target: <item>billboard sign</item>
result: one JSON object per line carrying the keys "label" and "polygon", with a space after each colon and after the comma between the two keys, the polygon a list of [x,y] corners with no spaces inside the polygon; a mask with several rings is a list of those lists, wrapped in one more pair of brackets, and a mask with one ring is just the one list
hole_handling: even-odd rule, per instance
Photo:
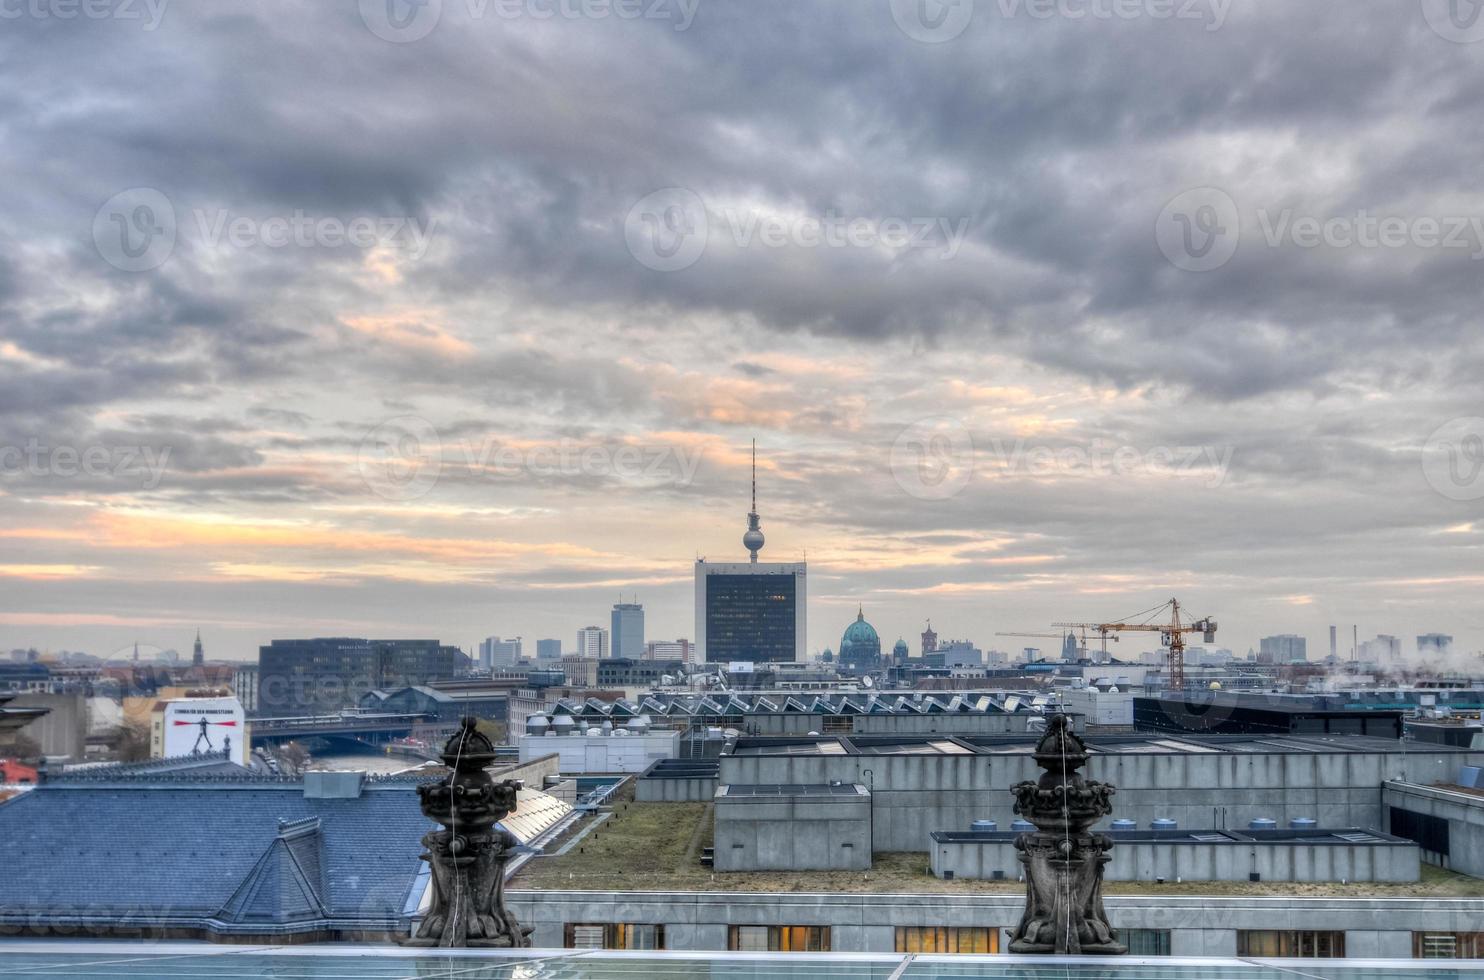
{"label": "billboard sign", "polygon": [[248,742],[244,712],[239,700],[234,697],[172,699],[165,703],[163,722],[163,756],[167,758],[227,750],[229,759],[241,765],[247,764]]}

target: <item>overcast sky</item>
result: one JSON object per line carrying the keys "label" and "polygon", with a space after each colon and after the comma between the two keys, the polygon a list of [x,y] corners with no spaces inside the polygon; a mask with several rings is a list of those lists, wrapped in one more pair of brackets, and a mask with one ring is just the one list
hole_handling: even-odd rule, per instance
{"label": "overcast sky", "polygon": [[887,643],[924,628],[1006,650],[1037,642],[992,634],[1130,614],[1173,596],[1222,623],[1218,641],[1243,653],[1265,633],[1300,632],[1323,657],[1331,622],[1349,634],[1452,632],[1470,652],[1484,647],[1484,384],[1479,310],[1484,271],[1484,20],[1457,20],[1446,1],[1047,0],[486,0],[189,3],[173,0],[14,0],[0,16],[0,648],[188,647],[199,625],[210,655],[246,659],[269,638],[307,635],[434,636],[467,647],[488,634],[562,638],[606,618],[620,592],[645,603],[650,639],[692,635],[692,560],[742,557],[750,439],[757,438],[765,560],[809,560],[810,648],[834,647],[860,603]]}

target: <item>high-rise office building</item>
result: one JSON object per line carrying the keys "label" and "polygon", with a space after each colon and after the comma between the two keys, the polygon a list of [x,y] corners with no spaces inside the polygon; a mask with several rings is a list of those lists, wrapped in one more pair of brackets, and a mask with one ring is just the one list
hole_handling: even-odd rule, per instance
{"label": "high-rise office building", "polygon": [[537,660],[559,660],[562,655],[561,641],[557,639],[538,639],[536,642]]}
{"label": "high-rise office building", "polygon": [[491,636],[482,641],[479,648],[479,662],[481,667],[487,670],[495,668],[516,665],[522,658],[522,638],[503,639],[497,636]]}
{"label": "high-rise office building", "polygon": [[644,615],[643,606],[636,602],[629,603],[619,602],[613,606],[611,614],[611,656],[615,658],[638,659],[642,658],[644,651]]}
{"label": "high-rise office building", "polygon": [[468,658],[455,647],[446,646],[435,640],[369,640],[357,638],[315,638],[309,639],[276,640],[260,648],[258,666],[258,711],[265,716],[289,716],[327,713],[358,704],[360,697],[372,690],[425,684],[437,680],[452,679],[468,665]]}
{"label": "high-rise office building", "polygon": [[1282,634],[1261,638],[1257,663],[1279,664],[1306,660],[1306,637],[1292,634]]}
{"label": "high-rise office building", "polygon": [[948,640],[938,644],[928,659],[928,664],[947,667],[969,667],[982,666],[984,662],[982,651],[967,640]]}
{"label": "high-rise office building", "polygon": [[1417,650],[1420,655],[1438,655],[1447,654],[1453,643],[1453,636],[1437,633],[1430,633],[1416,636]]}
{"label": "high-rise office building", "polygon": [[1398,637],[1384,634],[1360,644],[1358,654],[1360,659],[1371,663],[1384,664],[1395,662],[1401,658],[1401,643]]}
{"label": "high-rise office building", "polygon": [[711,563],[702,558],[695,564],[695,609],[696,645],[700,656],[709,663],[751,662],[797,662],[803,660],[806,648],[806,563],[759,563],[757,554],[765,544],[756,504],[755,443],[753,454],[752,506],[742,544],[751,553],[748,563]]}
{"label": "high-rise office building", "polygon": [[577,645],[574,656],[585,658],[603,658],[609,656],[609,634],[608,630],[599,626],[590,626],[577,630]]}

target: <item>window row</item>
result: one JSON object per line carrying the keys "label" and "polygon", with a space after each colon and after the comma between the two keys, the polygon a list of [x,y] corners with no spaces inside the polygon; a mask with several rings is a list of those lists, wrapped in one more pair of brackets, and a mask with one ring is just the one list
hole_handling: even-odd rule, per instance
{"label": "window row", "polygon": [[[1260,958],[1343,958],[1346,952],[1344,931],[1288,930],[1237,930],[1237,956]],[[946,954],[993,954],[1001,952],[1003,928],[995,927],[970,927],[914,926],[895,929],[895,950],[901,953]],[[728,927],[728,950],[739,951],[778,952],[826,952],[831,950],[831,931],[829,926],[784,926],[736,925]],[[565,927],[565,947],[581,949],[665,950],[665,926],[656,924],[610,923],[587,924],[569,923]],[[1484,959],[1484,932],[1413,932],[1412,953],[1414,958]],[[1123,929],[1116,934],[1134,956],[1171,956],[1171,934],[1169,930]]]}
{"label": "window row", "polygon": [[[997,927],[898,927],[895,931],[896,952],[925,953],[966,953],[991,954],[1000,952],[1002,928]],[[769,926],[735,925],[728,928],[728,950],[737,951],[778,952],[831,952],[831,931],[829,926]],[[568,949],[660,950],[665,948],[665,926],[656,924],[567,923],[563,940]],[[1170,931],[1131,929],[1118,933],[1134,955],[1170,955]]]}

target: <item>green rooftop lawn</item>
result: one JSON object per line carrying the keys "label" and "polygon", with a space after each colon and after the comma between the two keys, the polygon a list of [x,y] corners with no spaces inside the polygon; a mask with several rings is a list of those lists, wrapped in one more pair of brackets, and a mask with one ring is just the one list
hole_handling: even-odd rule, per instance
{"label": "green rooftop lawn", "polygon": [[[870,872],[831,872],[823,871],[716,873],[700,864],[700,849],[712,845],[712,808],[710,803],[655,803],[619,802],[612,816],[564,856],[533,859],[517,876],[511,886],[518,889],[888,893],[1022,893],[1024,885],[1016,881],[944,881],[931,875],[927,852],[877,853]],[[1107,882],[1103,888],[1108,895],[1247,895],[1373,897],[1484,897],[1484,882],[1424,864],[1422,880],[1415,884],[1247,882],[1189,882],[1160,885],[1147,882]]]}

